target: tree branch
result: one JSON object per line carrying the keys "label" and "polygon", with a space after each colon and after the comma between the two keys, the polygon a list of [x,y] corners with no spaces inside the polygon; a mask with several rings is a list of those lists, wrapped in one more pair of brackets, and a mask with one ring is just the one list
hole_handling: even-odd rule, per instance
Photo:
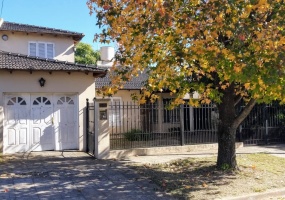
{"label": "tree branch", "polygon": [[255,99],[251,99],[240,114],[235,118],[233,125],[232,125],[235,130],[243,121],[249,114],[256,103],[256,100]]}
{"label": "tree branch", "polygon": [[234,106],[235,106],[242,100],[242,96],[240,95],[235,99]]}

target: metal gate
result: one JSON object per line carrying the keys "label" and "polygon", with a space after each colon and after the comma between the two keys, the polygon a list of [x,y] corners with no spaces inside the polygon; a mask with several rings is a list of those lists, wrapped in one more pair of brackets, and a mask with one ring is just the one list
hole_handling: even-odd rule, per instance
{"label": "metal gate", "polygon": [[88,99],[86,99],[86,152],[91,155],[94,156],[95,154],[95,126],[95,109],[94,102],[90,104]]}
{"label": "metal gate", "polygon": [[[242,142],[246,145],[265,144],[285,142],[285,106],[281,104],[280,106],[278,102],[274,102],[270,104],[258,104],[253,108],[251,112],[243,122],[237,131],[237,140]],[[241,106],[242,110],[244,106]]]}

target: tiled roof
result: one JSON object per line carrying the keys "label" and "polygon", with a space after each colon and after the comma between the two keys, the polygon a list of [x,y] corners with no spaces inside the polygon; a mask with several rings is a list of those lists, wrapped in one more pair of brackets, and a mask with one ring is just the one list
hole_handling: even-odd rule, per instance
{"label": "tiled roof", "polygon": [[10,22],[6,22],[4,21],[2,25],[0,27],[0,31],[13,31],[18,32],[37,33],[48,34],[61,35],[72,36],[74,40],[79,41],[84,37],[84,34],[81,33],[64,30],[51,28],[38,26],[31,25],[25,24],[14,23]]}
{"label": "tiled roof", "polygon": [[[138,90],[142,89],[142,88],[145,84],[145,83],[148,78],[148,76],[146,72],[142,72],[144,73],[139,74],[139,76],[135,77],[133,77],[131,81],[126,82],[123,88],[123,90]],[[101,87],[106,86],[110,85],[110,81],[111,81],[109,76],[108,73],[105,77],[101,78],[96,78],[95,81],[95,85],[96,89],[103,88]]]}
{"label": "tiled roof", "polygon": [[75,71],[90,72],[94,73],[94,76],[98,76],[101,77],[105,76],[107,70],[103,68],[99,68],[93,65],[89,65],[77,64],[69,62],[60,61],[51,59],[47,59],[35,57],[19,54],[0,51],[0,69],[11,70],[11,71],[15,70],[44,71],[65,71],[70,72]]}

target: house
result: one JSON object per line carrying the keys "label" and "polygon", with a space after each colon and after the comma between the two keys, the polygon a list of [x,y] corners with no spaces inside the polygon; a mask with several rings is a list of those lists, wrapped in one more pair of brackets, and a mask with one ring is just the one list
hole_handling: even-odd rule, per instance
{"label": "house", "polygon": [[85,103],[87,98],[92,99],[95,95],[95,78],[105,76],[106,70],[93,66],[83,65],[74,63],[74,46],[85,36],[80,33],[58,29],[7,22],[0,18],[0,131],[0,152],[7,153],[25,152],[29,151],[62,150],[72,149],[79,150],[84,150],[86,146],[85,132],[84,113]]}
{"label": "house", "polygon": [[[164,133],[166,134],[178,129],[181,124],[180,108],[176,108],[168,111],[167,106],[170,102],[172,97],[168,91],[158,92],[157,94],[160,98],[154,103],[149,102],[144,105],[140,105],[132,99],[132,94],[139,95],[146,83],[149,75],[145,72],[141,72],[137,77],[133,77],[130,81],[126,82],[120,90],[110,98],[111,102],[111,106],[109,118],[111,130],[111,134],[122,134],[134,130],[139,130],[143,132],[160,133]],[[97,62],[97,66],[108,69],[113,65],[112,59],[114,58],[114,47],[101,47],[101,61]],[[195,110],[192,106],[186,106],[184,113],[185,128],[192,131],[194,130],[195,122],[197,119],[193,118]],[[105,77],[95,79],[95,86],[96,90],[109,85],[111,81],[108,73]],[[196,92],[193,98],[198,98]],[[185,100],[189,99],[189,96],[185,96]],[[103,97],[97,94],[97,97]],[[201,113],[197,113],[196,116],[200,114]]]}

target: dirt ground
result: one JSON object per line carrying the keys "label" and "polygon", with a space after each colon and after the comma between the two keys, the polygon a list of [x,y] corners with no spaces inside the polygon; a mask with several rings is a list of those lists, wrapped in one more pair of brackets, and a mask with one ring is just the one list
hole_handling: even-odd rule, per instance
{"label": "dirt ground", "polygon": [[268,154],[260,153],[254,154],[242,154],[237,156],[239,166],[239,170],[233,171],[226,169],[221,171],[216,169],[216,157],[193,158],[181,159],[162,164],[132,164],[133,167],[141,174],[150,178],[150,179],[161,187],[168,193],[179,199],[203,200],[204,199],[219,199],[231,196],[238,196],[253,193],[257,193],[266,191],[270,189],[285,187],[285,159]]}

